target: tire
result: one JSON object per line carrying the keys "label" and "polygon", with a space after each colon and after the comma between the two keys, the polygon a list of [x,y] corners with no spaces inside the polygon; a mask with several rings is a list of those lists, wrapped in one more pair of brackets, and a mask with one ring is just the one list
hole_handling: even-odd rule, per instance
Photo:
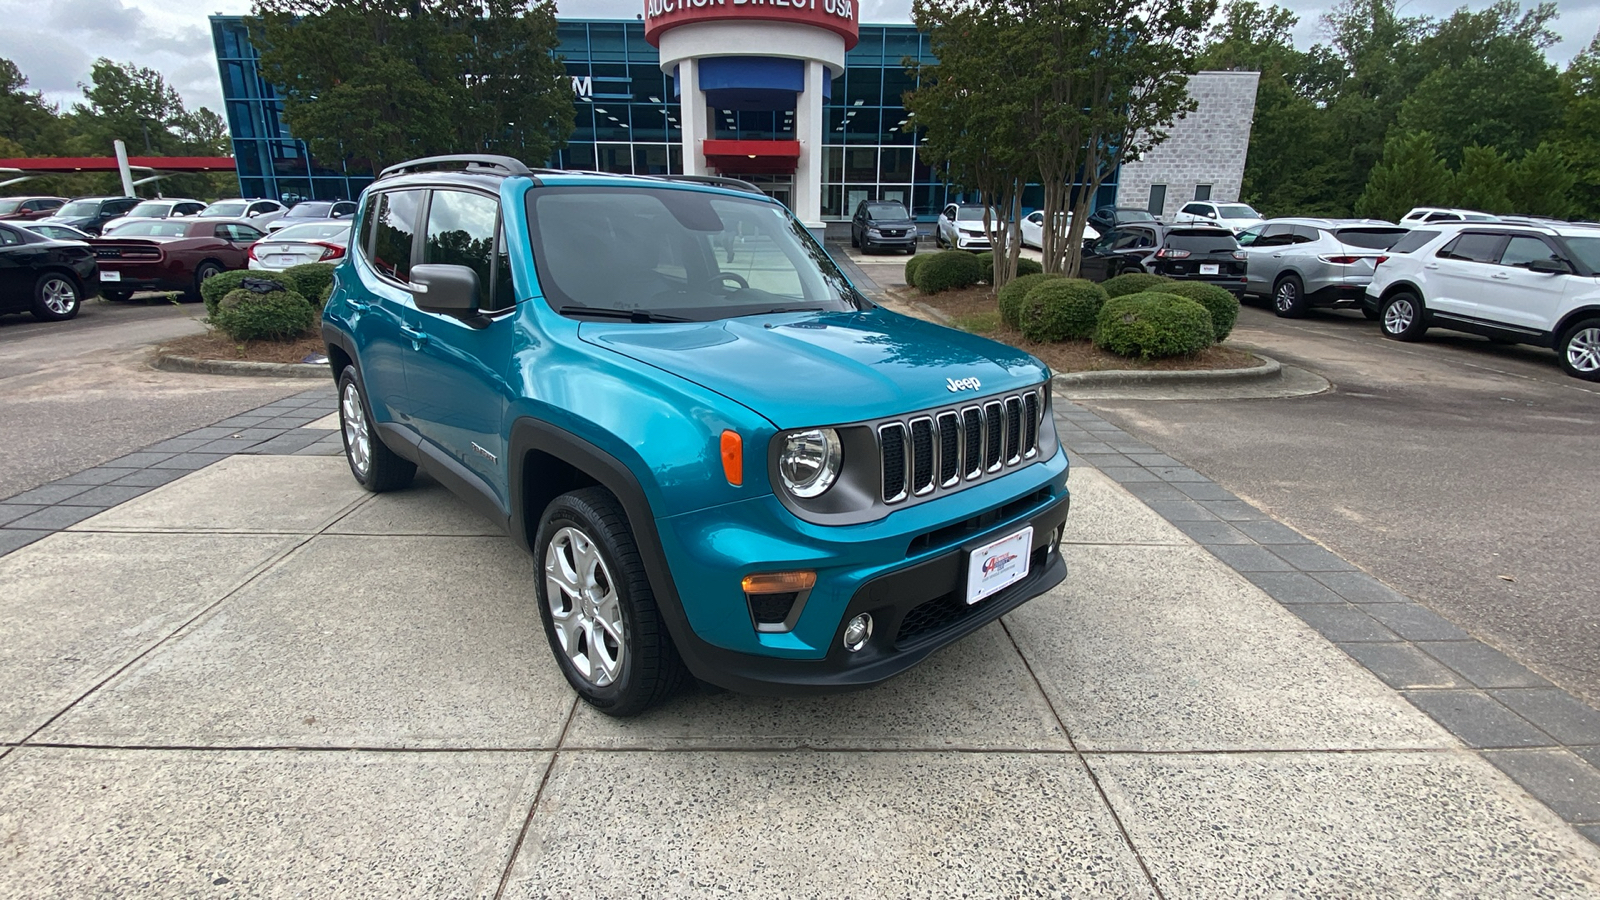
{"label": "tire", "polygon": [[852,248],[860,248],[861,246],[860,240],[856,232],[852,228],[851,237],[851,244]]}
{"label": "tire", "polygon": [[199,288],[203,282],[216,275],[221,274],[224,270],[220,264],[212,261],[204,261],[196,268],[193,287],[185,292],[184,299],[188,302],[199,302],[203,299]]}
{"label": "tire", "polygon": [[1400,341],[1411,342],[1420,340],[1427,330],[1426,317],[1426,310],[1420,297],[1410,291],[1400,291],[1385,299],[1380,326],[1385,337]]}
{"label": "tire", "polygon": [[414,479],[416,464],[397,455],[384,444],[374,424],[369,401],[354,366],[347,366],[338,379],[340,427],[347,462],[358,484],[370,492],[381,493],[405,487]]}
{"label": "tire", "polygon": [[1558,342],[1557,349],[1563,369],[1571,376],[1590,381],[1600,381],[1600,317],[1580,321],[1564,333]]}
{"label": "tire", "polygon": [[1305,298],[1303,283],[1299,276],[1291,273],[1281,276],[1274,284],[1272,298],[1273,310],[1278,317],[1291,318],[1303,317],[1308,309]]}
{"label": "tire", "polygon": [[110,302],[126,302],[131,300],[133,291],[124,289],[108,289],[102,288],[101,293],[104,298]]}
{"label": "tire", "polygon": [[605,488],[592,487],[560,495],[543,511],[534,544],[535,559],[540,568],[534,587],[548,643],[564,676],[584,701],[602,713],[619,718],[637,715],[662,702],[682,686],[687,672],[663,624],[637,546],[621,504]]}
{"label": "tire", "polygon": [[64,321],[74,318],[82,307],[82,290],[72,276],[59,272],[47,272],[39,276],[34,285],[31,313],[39,321]]}

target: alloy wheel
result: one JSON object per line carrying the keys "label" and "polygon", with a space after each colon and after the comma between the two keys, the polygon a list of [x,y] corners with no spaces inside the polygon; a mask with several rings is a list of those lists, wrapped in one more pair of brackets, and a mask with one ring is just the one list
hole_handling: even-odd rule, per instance
{"label": "alloy wheel", "polygon": [[73,309],[77,301],[77,292],[73,285],[65,278],[55,277],[46,281],[42,289],[42,297],[45,307],[53,314],[63,316],[69,314]]}
{"label": "alloy wheel", "polygon": [[1399,298],[1390,303],[1385,309],[1383,317],[1383,327],[1389,334],[1398,335],[1403,333],[1411,327],[1415,317],[1415,310],[1409,299]]}
{"label": "alloy wheel", "polygon": [[1275,304],[1277,309],[1282,312],[1288,312],[1294,309],[1297,298],[1297,293],[1295,285],[1291,280],[1285,280],[1278,287],[1275,293]]}
{"label": "alloy wheel", "polygon": [[595,541],[578,528],[565,526],[556,533],[546,548],[544,566],[547,599],[555,632],[562,651],[578,674],[598,688],[612,684],[621,672],[626,644],[618,589]]}
{"label": "alloy wheel", "polygon": [[369,470],[371,462],[371,437],[359,391],[355,384],[351,382],[346,384],[341,399],[341,409],[345,441],[351,464],[358,474],[365,478]]}
{"label": "alloy wheel", "polygon": [[1567,342],[1565,350],[1568,362],[1572,369],[1585,375],[1600,371],[1600,327],[1587,327],[1573,334]]}

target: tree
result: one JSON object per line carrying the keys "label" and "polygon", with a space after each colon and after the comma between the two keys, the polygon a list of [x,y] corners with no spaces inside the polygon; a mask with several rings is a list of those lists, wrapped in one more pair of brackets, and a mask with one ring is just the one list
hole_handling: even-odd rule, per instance
{"label": "tree", "polygon": [[1570,195],[1575,214],[1600,219],[1600,129],[1595,128],[1600,119],[1600,34],[1598,32],[1588,48],[1574,57],[1561,77],[1565,106],[1564,122],[1556,137],[1557,144],[1573,175],[1574,182]]}
{"label": "tree", "polygon": [[1546,142],[1528,153],[1512,167],[1508,188],[1510,209],[1518,213],[1563,218],[1571,214],[1573,205],[1572,191],[1577,177],[1554,144]]}
{"label": "tree", "polygon": [[0,133],[22,149],[19,155],[46,154],[59,151],[66,136],[55,107],[45,102],[38,91],[27,91],[28,81],[18,67],[9,59],[0,58]]}
{"label": "tree", "polygon": [[[77,155],[104,156],[112,152],[114,141],[123,139],[131,156],[223,156],[230,150],[225,124],[219,115],[205,107],[190,112],[177,92],[156,69],[100,58],[92,65],[90,83],[80,84],[85,101],[74,106],[67,118],[73,134],[67,147]],[[159,182],[161,192],[171,196],[214,196],[237,189],[234,176],[194,174],[169,177]],[[121,192],[120,182],[113,176],[101,176],[99,190]]]}
{"label": "tree", "polygon": [[575,123],[571,88],[560,62],[551,55],[556,43],[554,0],[257,0],[251,32],[260,51],[262,77],[277,86],[284,99],[285,118],[319,160],[377,169],[414,156],[453,152],[497,152],[541,162],[563,144]]}
{"label": "tree", "polygon": [[1508,190],[1512,175],[1512,167],[1507,158],[1495,148],[1472,145],[1463,150],[1461,164],[1453,180],[1454,204],[1461,207],[1498,214],[1514,212]]}
{"label": "tree", "polygon": [[1416,206],[1445,205],[1450,199],[1453,179],[1450,171],[1439,154],[1433,135],[1424,132],[1394,136],[1387,143],[1380,163],[1373,168],[1365,190],[1355,204],[1355,211],[1360,215],[1395,221]]}

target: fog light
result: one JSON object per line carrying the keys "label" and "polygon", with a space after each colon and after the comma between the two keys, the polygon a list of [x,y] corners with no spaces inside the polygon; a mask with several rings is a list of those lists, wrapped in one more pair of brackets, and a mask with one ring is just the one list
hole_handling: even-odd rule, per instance
{"label": "fog light", "polygon": [[843,644],[848,651],[856,652],[862,649],[870,638],[873,630],[873,624],[871,616],[867,614],[860,614],[850,620],[844,631],[843,638]]}

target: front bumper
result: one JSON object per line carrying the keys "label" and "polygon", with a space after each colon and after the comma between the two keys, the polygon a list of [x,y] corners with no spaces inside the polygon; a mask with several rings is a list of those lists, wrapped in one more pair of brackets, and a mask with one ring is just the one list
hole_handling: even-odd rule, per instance
{"label": "front bumper", "polygon": [[862,247],[906,248],[914,246],[917,242],[917,233],[913,230],[906,234],[898,236],[864,234],[861,240]]}

